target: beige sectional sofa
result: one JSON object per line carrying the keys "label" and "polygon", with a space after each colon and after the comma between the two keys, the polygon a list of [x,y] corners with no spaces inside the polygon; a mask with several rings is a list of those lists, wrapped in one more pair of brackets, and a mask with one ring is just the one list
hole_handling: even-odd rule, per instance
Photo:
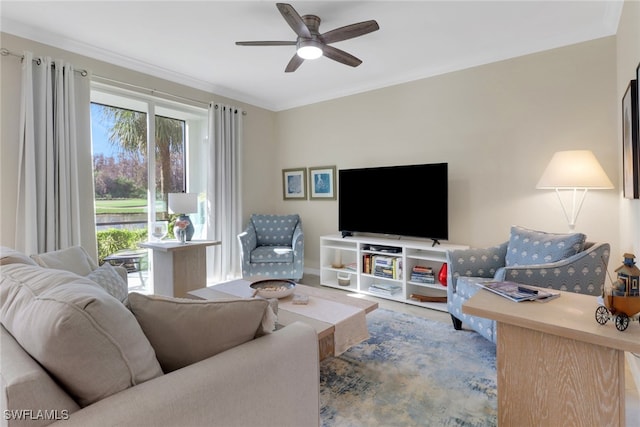
{"label": "beige sectional sofa", "polygon": [[88,261],[82,248],[71,248],[61,253],[32,258],[3,247],[0,262],[0,339],[1,425],[26,426],[62,425],[67,426],[103,426],[317,426],[319,422],[319,371],[317,334],[314,329],[302,323],[296,323],[272,332],[274,314],[268,302],[261,300],[194,301],[123,293],[121,273],[111,267],[100,267]]}

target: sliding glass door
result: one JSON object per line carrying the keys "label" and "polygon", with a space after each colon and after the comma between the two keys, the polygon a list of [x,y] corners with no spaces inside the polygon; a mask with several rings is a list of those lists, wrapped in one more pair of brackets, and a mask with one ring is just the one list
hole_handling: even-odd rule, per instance
{"label": "sliding glass door", "polygon": [[145,292],[152,292],[148,278],[148,257],[144,257],[145,251],[137,250],[137,242],[155,238],[149,232],[157,222],[166,224],[169,237],[173,237],[172,231],[175,215],[170,215],[167,206],[168,194],[185,192],[198,193],[198,211],[190,214],[195,230],[194,238],[204,238],[206,220],[204,206],[206,183],[202,177],[206,176],[204,159],[207,125],[206,110],[181,104],[156,99],[97,84],[92,89],[92,103],[91,108],[96,218],[99,260],[126,266],[129,272],[130,289]]}

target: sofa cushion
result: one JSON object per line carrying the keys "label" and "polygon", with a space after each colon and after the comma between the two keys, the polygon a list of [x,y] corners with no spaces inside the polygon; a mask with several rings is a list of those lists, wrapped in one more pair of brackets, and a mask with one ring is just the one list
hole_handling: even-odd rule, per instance
{"label": "sofa cushion", "polygon": [[43,267],[69,271],[81,276],[85,276],[92,272],[97,266],[94,261],[90,258],[85,250],[79,246],[75,246],[68,248],[40,254],[36,254],[31,256],[37,264]]}
{"label": "sofa cushion", "polygon": [[128,293],[128,284],[120,275],[112,265],[108,263],[104,263],[103,265],[89,273],[86,277],[99,285],[112,296],[123,302],[127,299]]}
{"label": "sofa cushion", "polygon": [[561,234],[555,234],[532,230],[517,226],[511,227],[511,234],[507,249],[505,261],[507,266],[530,265],[555,262],[572,256],[582,251],[586,237],[583,233]]}
{"label": "sofa cushion", "polygon": [[32,265],[36,265],[35,261],[23,253],[14,249],[4,246],[0,246],[0,265],[5,265],[17,263]]}
{"label": "sofa cushion", "polygon": [[161,375],[161,369],[150,344],[131,312],[121,303],[92,281],[69,272],[26,265],[13,264],[2,268],[0,284],[0,321],[22,347],[49,372],[76,401],[83,407],[130,387]]}
{"label": "sofa cushion", "polygon": [[295,214],[283,215],[252,214],[251,221],[253,222],[257,237],[257,242],[258,246],[264,245],[287,246],[291,247],[293,239],[293,233],[299,221],[299,215]]}
{"label": "sofa cushion", "polygon": [[197,300],[145,295],[133,292],[129,295],[128,304],[154,349],[164,372],[170,372],[199,361],[251,340],[255,337],[273,331],[275,318],[267,300],[262,299],[206,300]]}

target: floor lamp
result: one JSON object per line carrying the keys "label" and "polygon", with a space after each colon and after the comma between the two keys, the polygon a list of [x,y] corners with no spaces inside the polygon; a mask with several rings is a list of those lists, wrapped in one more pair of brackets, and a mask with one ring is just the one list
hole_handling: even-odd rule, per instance
{"label": "floor lamp", "polygon": [[[589,150],[557,151],[549,163],[537,185],[536,189],[551,189],[555,190],[561,205],[570,230],[574,230],[576,221],[588,189],[613,189],[613,185],[593,153]],[[561,191],[572,191],[571,215],[570,216],[561,196]]]}

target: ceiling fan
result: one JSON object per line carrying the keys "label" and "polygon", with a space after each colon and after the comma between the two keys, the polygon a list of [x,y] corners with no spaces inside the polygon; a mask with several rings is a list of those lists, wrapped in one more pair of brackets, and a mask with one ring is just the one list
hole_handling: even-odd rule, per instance
{"label": "ceiling fan", "polygon": [[329,44],[354,38],[378,30],[379,26],[375,20],[366,21],[345,26],[320,34],[319,29],[321,19],[315,15],[306,15],[300,16],[290,4],[282,3],[277,3],[276,6],[288,24],[298,36],[295,41],[238,41],[235,45],[246,46],[273,46],[296,45],[296,52],[285,68],[285,72],[293,72],[307,59],[315,59],[323,56],[352,67],[356,67],[363,62],[354,56]]}

